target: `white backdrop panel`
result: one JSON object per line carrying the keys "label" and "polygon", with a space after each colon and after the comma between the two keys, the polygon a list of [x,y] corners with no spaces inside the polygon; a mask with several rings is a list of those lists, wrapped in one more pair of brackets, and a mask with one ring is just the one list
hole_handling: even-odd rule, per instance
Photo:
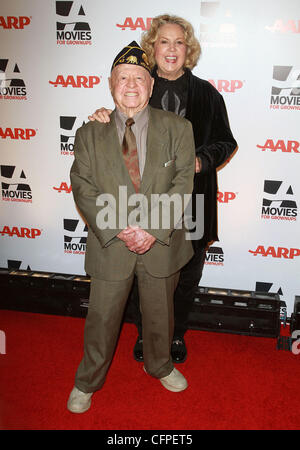
{"label": "white backdrop panel", "polygon": [[[254,0],[250,2],[235,0],[206,1],[192,0],[186,2],[172,0],[145,2],[116,0],[109,3],[102,0],[74,1],[67,11],[67,3],[53,0],[2,0],[0,16],[0,91],[18,98],[0,98],[1,189],[0,210],[0,266],[65,273],[83,274],[86,227],[74,204],[70,187],[69,171],[73,160],[72,153],[75,131],[100,106],[113,107],[108,87],[108,78],[113,58],[123,46],[134,40],[140,41],[141,34],[153,16],[164,13],[175,14],[184,17],[192,23],[202,46],[202,56],[193,73],[213,83],[224,97],[233,133],[240,147],[232,160],[218,172],[220,193],[218,203],[219,239],[208,252],[201,285],[254,290],[263,283],[273,292],[280,292],[288,307],[288,315],[292,313],[295,295],[299,295],[300,239],[298,208],[300,195],[299,170],[300,61],[299,56],[300,22],[300,4],[298,0]],[[57,39],[57,23],[85,22],[88,29],[70,40]],[[266,201],[270,202],[271,214],[262,216]],[[65,31],[74,33],[73,25],[65,25]],[[278,103],[271,108],[272,93]],[[11,79],[17,80],[18,88],[11,86]]]}

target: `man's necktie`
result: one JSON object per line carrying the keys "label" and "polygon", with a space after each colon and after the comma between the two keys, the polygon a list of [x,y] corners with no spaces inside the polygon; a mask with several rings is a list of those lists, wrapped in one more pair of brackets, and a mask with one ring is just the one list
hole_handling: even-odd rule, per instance
{"label": "man's necktie", "polygon": [[140,176],[138,155],[137,150],[137,146],[135,136],[131,128],[134,123],[134,119],[130,118],[126,120],[126,126],[122,146],[122,150],[125,163],[136,192],[138,192],[140,187]]}

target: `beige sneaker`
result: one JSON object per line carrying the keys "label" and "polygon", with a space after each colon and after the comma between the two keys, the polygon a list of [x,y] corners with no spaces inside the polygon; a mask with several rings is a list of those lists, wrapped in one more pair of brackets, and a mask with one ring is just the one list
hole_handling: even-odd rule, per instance
{"label": "beige sneaker", "polygon": [[[179,392],[185,390],[188,386],[187,380],[185,378],[176,368],[173,368],[172,372],[167,376],[160,379],[159,379],[163,386],[167,389],[173,392]],[[147,372],[145,366],[143,368],[145,372],[146,374]]]}
{"label": "beige sneaker", "polygon": [[70,394],[67,405],[68,410],[73,413],[84,413],[90,408],[91,404],[91,398],[93,394],[94,393],[85,393],[79,390],[78,388],[74,387]]}
{"label": "beige sneaker", "polygon": [[160,381],[164,387],[170,391],[175,392],[179,392],[185,390],[188,386],[187,380],[185,378],[176,368],[174,368],[171,373],[167,376],[160,379]]}

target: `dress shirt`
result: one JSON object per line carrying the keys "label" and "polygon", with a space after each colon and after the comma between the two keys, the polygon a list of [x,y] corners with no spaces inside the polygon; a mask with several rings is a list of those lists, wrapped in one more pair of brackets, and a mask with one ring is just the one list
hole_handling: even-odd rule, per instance
{"label": "dress shirt", "polygon": [[[147,106],[144,109],[140,111],[133,117],[134,123],[131,128],[135,136],[137,144],[137,148],[139,163],[140,176],[142,177],[145,165],[146,157],[147,145],[147,135],[149,116],[149,111]],[[123,139],[126,127],[125,123],[128,118],[122,111],[116,108],[116,123],[120,144],[121,146]]]}

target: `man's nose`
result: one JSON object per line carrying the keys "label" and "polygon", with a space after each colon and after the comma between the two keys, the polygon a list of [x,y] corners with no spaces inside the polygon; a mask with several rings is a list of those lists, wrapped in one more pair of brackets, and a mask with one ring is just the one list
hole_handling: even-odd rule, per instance
{"label": "man's nose", "polygon": [[136,79],[133,77],[129,77],[128,80],[128,86],[131,87],[135,87],[136,85]]}

